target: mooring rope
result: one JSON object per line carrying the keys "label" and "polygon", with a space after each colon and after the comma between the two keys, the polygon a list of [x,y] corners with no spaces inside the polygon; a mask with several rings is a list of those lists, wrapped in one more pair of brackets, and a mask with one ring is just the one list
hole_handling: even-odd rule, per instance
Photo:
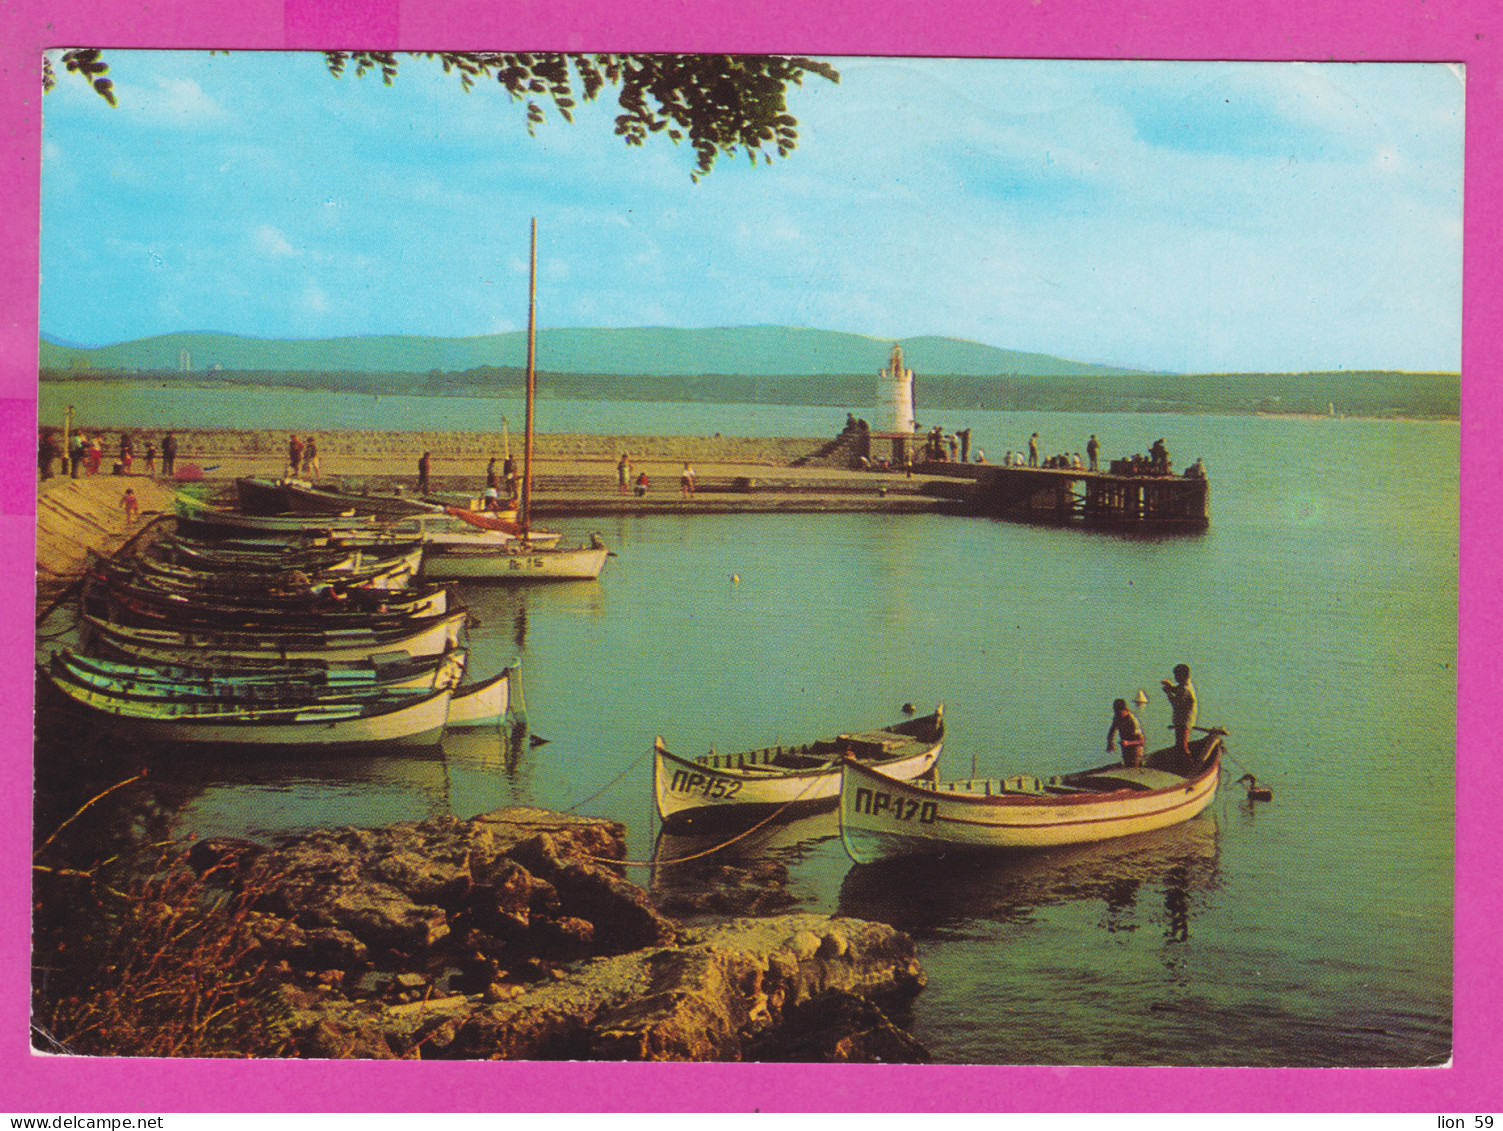
{"label": "mooring rope", "polygon": [[756,832],[779,817],[791,806],[799,802],[818,779],[812,778],[797,795],[782,805],[767,817],[725,841],[689,855],[667,859],[641,860],[621,860],[609,857],[587,856],[586,859],[597,862],[615,864],[627,867],[648,867],[674,865],[698,859],[720,851]]}
{"label": "mooring rope", "polygon": [[629,773],[638,768],[648,755],[656,752],[650,749],[647,753],[640,757],[604,786],[593,794],[582,799],[562,810],[566,813],[572,813],[580,807],[598,798],[618,783]]}

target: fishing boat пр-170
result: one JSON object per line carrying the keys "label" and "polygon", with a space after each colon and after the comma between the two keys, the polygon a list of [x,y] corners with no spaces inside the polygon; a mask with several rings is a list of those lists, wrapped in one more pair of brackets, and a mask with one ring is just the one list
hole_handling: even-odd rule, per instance
{"label": "fishing boat \u043f\u0440-170", "polygon": [[1174,748],[1157,751],[1142,766],[1108,765],[1044,779],[1023,775],[1000,779],[923,783],[903,782],[850,758],[843,763],[840,796],[841,837],[849,855],[858,865],[901,856],[998,849],[1033,849],[1097,841],[1168,827],[1194,818],[1210,804],[1216,793],[1225,731],[1218,728],[1191,742],[1188,759]]}

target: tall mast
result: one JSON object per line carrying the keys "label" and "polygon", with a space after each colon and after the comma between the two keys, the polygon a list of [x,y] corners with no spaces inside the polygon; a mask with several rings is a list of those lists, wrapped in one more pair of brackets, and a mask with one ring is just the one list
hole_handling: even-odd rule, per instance
{"label": "tall mast", "polygon": [[530,527],[530,514],[532,494],[532,469],[535,389],[536,384],[535,365],[535,335],[536,265],[537,221],[533,217],[531,224],[526,385],[526,401],[524,467],[524,475],[520,503],[519,524],[525,534]]}

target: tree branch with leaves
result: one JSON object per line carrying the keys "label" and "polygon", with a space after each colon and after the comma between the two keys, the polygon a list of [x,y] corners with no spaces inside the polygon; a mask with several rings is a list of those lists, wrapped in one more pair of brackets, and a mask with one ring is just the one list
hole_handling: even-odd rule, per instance
{"label": "tree branch with leaves", "polygon": [[[596,54],[537,52],[406,52],[406,57],[437,60],[447,74],[456,74],[467,93],[479,82],[496,81],[515,101],[523,103],[530,135],[546,120],[546,103],[569,122],[580,101],[592,102],[607,88],[618,91],[615,131],[630,146],[641,146],[653,135],[663,135],[676,144],[687,142],[696,155],[695,180],[711,171],[718,157],[745,153],[753,164],[787,157],[798,145],[797,120],[787,111],[787,92],[811,74],[838,84],[840,75],[829,63],[804,57],[684,54]],[[376,51],[324,51],[325,62],[332,75],[379,73],[386,86],[394,84],[400,69],[399,53]],[[77,74],[112,106],[117,100],[102,53],[95,48],[64,51],[60,59],[68,72]],[[43,91],[52,90],[57,81],[51,59],[44,57]]]}

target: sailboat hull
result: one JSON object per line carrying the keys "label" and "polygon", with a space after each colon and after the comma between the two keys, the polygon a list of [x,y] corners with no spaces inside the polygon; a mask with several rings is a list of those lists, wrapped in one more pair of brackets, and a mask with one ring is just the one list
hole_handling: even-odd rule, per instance
{"label": "sailboat hull", "polygon": [[515,582],[531,581],[592,580],[599,577],[609,553],[605,547],[587,547],[578,549],[553,549],[511,550],[502,548],[479,550],[455,550],[425,556],[422,577],[432,580],[485,580]]}

